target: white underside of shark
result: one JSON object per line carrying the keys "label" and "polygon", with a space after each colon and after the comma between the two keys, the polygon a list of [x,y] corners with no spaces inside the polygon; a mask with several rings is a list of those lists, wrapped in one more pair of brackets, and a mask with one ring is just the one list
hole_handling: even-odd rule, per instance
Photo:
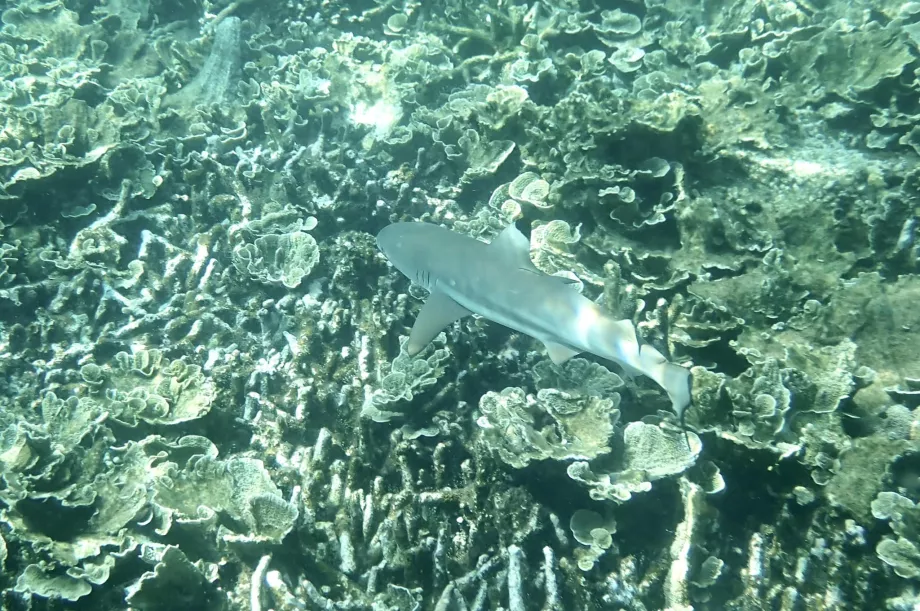
{"label": "white underside of shark", "polygon": [[580,353],[586,352],[617,363],[630,373],[648,376],[668,393],[674,412],[682,419],[690,401],[690,371],[671,362],[652,346],[640,343],[633,323],[628,320],[615,320],[612,315],[574,289],[567,279],[545,274],[534,266],[530,258],[528,239],[511,224],[489,244],[430,223],[409,222],[391,224],[377,235],[378,246],[394,266],[413,281],[431,292],[413,327],[406,347],[410,355],[417,354],[448,325],[468,315],[475,314],[542,341],[554,363],[559,364]]}

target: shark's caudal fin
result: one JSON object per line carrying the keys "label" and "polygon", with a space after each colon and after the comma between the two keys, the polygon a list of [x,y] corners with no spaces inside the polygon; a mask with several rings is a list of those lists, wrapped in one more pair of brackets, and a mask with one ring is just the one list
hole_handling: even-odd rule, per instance
{"label": "shark's caudal fin", "polygon": [[672,403],[672,409],[684,427],[685,413],[691,402],[691,375],[688,369],[670,362],[666,357],[653,346],[642,341],[640,336],[630,321],[625,320],[614,323],[618,329],[618,354],[622,356],[621,363],[627,371],[635,371],[651,378],[666,391]]}
{"label": "shark's caudal fin", "polygon": [[667,393],[672,403],[672,410],[677,415],[688,449],[691,448],[686,425],[686,413],[691,404],[692,398],[692,374],[687,368],[668,362],[657,350],[645,344],[640,360],[648,360],[649,351],[655,354],[651,357],[655,362],[646,370],[648,375],[654,379]]}
{"label": "shark's caudal fin", "polygon": [[686,368],[669,362],[663,365],[662,372],[662,380],[661,385],[667,392],[672,402],[672,408],[683,424],[685,417],[686,410],[691,405],[691,385],[692,381],[690,371]]}
{"label": "shark's caudal fin", "polygon": [[664,373],[664,379],[667,384],[665,388],[672,402],[672,409],[678,417],[680,425],[683,430],[688,449],[690,448],[689,436],[687,432],[686,421],[686,414],[692,402],[692,373],[684,367],[669,363]]}

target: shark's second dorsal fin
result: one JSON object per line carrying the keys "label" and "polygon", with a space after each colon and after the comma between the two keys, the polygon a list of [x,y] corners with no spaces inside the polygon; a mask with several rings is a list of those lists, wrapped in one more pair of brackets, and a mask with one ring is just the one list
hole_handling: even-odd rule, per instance
{"label": "shark's second dorsal fin", "polygon": [[532,262],[530,256],[530,241],[511,223],[490,243],[491,254],[497,258],[520,269],[537,274],[544,275]]}
{"label": "shark's second dorsal fin", "polygon": [[446,327],[452,323],[473,313],[436,288],[429,296],[422,308],[412,328],[407,346],[407,351],[410,356],[414,356],[420,352]]}

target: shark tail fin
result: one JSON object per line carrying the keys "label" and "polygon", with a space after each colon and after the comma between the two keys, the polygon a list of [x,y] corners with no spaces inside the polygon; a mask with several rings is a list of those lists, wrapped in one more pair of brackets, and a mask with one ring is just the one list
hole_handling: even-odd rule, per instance
{"label": "shark tail fin", "polygon": [[691,385],[692,381],[690,372],[687,368],[671,363],[662,363],[660,373],[661,377],[660,381],[661,385],[667,392],[672,402],[672,408],[675,414],[682,420],[684,419],[686,410],[691,405]]}
{"label": "shark tail fin", "polygon": [[687,448],[692,454],[692,448],[689,441],[689,435],[688,430],[686,424],[686,409],[680,415],[679,419],[680,423],[680,426],[683,431]]}
{"label": "shark tail fin", "polygon": [[668,362],[663,368],[662,377],[662,385],[667,392],[672,402],[672,409],[677,416],[684,434],[688,449],[690,449],[689,437],[686,424],[686,414],[692,403],[692,375],[689,369]]}
{"label": "shark tail fin", "polygon": [[641,373],[650,377],[666,391],[672,403],[672,409],[679,419],[683,419],[685,411],[691,402],[691,375],[688,369],[670,362],[653,346],[645,342],[640,343],[637,336],[636,358],[633,363],[628,363]]}

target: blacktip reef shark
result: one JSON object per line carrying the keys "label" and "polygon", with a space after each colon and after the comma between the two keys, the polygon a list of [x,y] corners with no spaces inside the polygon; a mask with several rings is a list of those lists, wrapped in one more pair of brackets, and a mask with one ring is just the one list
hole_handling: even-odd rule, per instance
{"label": "blacktip reef shark", "polygon": [[652,346],[641,342],[631,320],[615,320],[612,315],[577,291],[568,279],[544,274],[530,260],[530,242],[512,223],[489,244],[433,224],[420,222],[400,222],[385,227],[377,236],[377,246],[394,266],[411,280],[431,292],[413,325],[407,345],[408,355],[415,356],[447,326],[468,315],[475,314],[541,341],[553,362],[558,366],[579,353],[586,352],[617,363],[629,373],[646,375],[666,391],[671,401],[673,410],[682,423],[690,400],[690,372],[685,368],[671,363]]}

